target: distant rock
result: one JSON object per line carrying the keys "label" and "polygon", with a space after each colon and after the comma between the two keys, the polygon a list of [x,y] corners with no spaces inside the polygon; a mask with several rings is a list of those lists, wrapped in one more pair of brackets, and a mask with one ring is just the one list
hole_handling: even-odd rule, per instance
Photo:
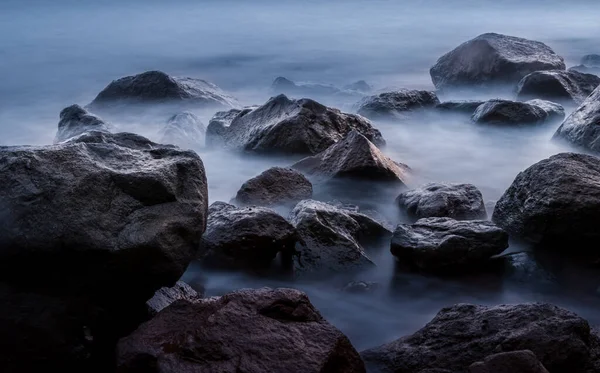
{"label": "distant rock", "polygon": [[430,71],[431,78],[436,88],[440,90],[483,88],[487,89],[499,86],[514,86],[526,75],[536,71],[547,70],[564,70],[565,66],[563,58],[559,56],[548,46],[540,42],[494,33],[486,33],[462,44],[450,52],[440,57]]}
{"label": "distant rock", "polygon": [[294,169],[301,171],[316,182],[325,182],[332,179],[354,179],[403,184],[410,167],[396,162],[385,156],[371,141],[357,131],[352,131],[342,140],[334,144],[322,152],[311,157],[305,158],[290,166]]}
{"label": "distant rock", "polygon": [[573,112],[569,115],[557,130],[553,138],[565,140],[577,146],[596,152],[600,152],[600,86]]}
{"label": "distant rock", "polygon": [[185,112],[172,116],[168,121],[166,126],[160,131],[159,135],[161,143],[172,144],[186,148],[193,148],[204,147],[205,143],[205,129],[204,125],[198,117],[192,113],[186,112]]}
{"label": "distant rock", "polygon": [[156,291],[153,297],[146,302],[148,309],[148,313],[150,317],[154,317],[155,315],[174,302],[180,300],[184,300],[190,302],[196,302],[202,299],[202,295],[197,292],[193,289],[189,285],[182,281],[178,281],[173,287],[164,287]]}
{"label": "distant rock", "polygon": [[360,81],[355,82],[344,87],[345,90],[356,91],[364,93],[367,93],[372,91],[373,87],[363,80],[358,80]]}
{"label": "distant rock", "polygon": [[486,357],[483,361],[472,364],[469,368],[469,373],[549,373],[539,361],[534,353],[528,350],[520,350],[522,351],[505,352],[499,353]]}
{"label": "distant rock", "polygon": [[521,102],[497,99],[493,99],[486,102],[478,107],[472,116],[472,120],[477,123],[483,124],[502,125],[526,125],[539,124],[545,122],[548,118],[548,113],[541,107],[527,103]]}
{"label": "distant rock", "polygon": [[582,56],[581,63],[582,65],[590,67],[600,67],[600,55],[596,54],[590,54],[583,57]]}
{"label": "distant rock", "polygon": [[500,260],[504,260],[505,264],[505,277],[511,281],[519,283],[526,286],[552,285],[557,283],[557,278],[550,272],[537,262],[533,253],[527,252],[520,252],[502,255],[501,257],[496,257]]}
{"label": "distant rock", "polygon": [[508,235],[500,228],[491,222],[482,220],[473,221],[459,221],[449,218],[424,218],[411,225],[405,224],[399,224],[393,234],[391,245],[391,252],[402,264],[425,272],[438,273],[453,273],[476,272],[481,271],[484,266],[488,265],[492,256],[499,254],[508,247]]}
{"label": "distant rock", "polygon": [[117,371],[124,373],[142,372],[151,373],[179,373],[186,372],[209,373],[252,373],[275,372],[302,373],[365,373],[364,363],[346,336],[324,319],[305,294],[297,290],[264,288],[253,290],[242,290],[194,303],[178,301],[138,328],[134,333],[120,341],[117,347]]}
{"label": "distant rock", "polygon": [[517,87],[517,96],[518,100],[539,99],[549,100],[574,105],[580,105],[600,84],[600,77],[590,74],[586,74],[575,71],[553,70],[547,71],[536,71],[524,77],[519,83]]}
{"label": "distant rock", "polygon": [[527,104],[537,106],[542,109],[546,113],[548,122],[562,122],[565,118],[565,110],[563,106],[559,104],[549,101],[538,99],[534,99],[524,102]]}
{"label": "distant rock", "polygon": [[379,347],[363,351],[361,354],[368,368],[383,373],[413,373],[435,368],[446,369],[452,372],[466,372],[471,365],[499,352],[509,352],[525,350],[531,350],[543,365],[552,373],[583,373],[590,359],[590,328],[588,322],[573,313],[553,305],[540,303],[487,306],[460,304],[442,309],[432,321],[415,333]]}
{"label": "distant rock", "polygon": [[277,77],[271,85],[271,91],[275,94],[283,94],[299,98],[306,96],[309,97],[314,95],[318,97],[338,95],[341,91],[341,90],[332,85],[305,83],[296,83],[284,77]]}
{"label": "distant rock", "polygon": [[245,182],[238,191],[234,201],[238,204],[244,206],[254,205],[271,207],[276,206],[287,206],[294,205],[301,200],[308,199],[312,197],[313,188],[311,183],[301,172],[288,168],[276,167],[272,167],[259,175]]}
{"label": "distant rock", "polygon": [[598,76],[600,76],[600,67],[590,67],[582,65],[577,65],[572,67],[571,67],[567,70],[569,71],[573,71],[582,73],[587,74],[592,74]]}
{"label": "distant rock", "polygon": [[440,103],[435,106],[436,109],[442,112],[447,112],[459,114],[472,115],[479,106],[486,102],[484,101],[471,100],[473,101],[448,101]]}
{"label": "distant rock", "polygon": [[69,139],[89,131],[111,132],[112,127],[97,116],[89,112],[78,105],[71,105],[60,112],[60,120],[58,124],[58,130],[55,138],[54,143],[58,143]]}
{"label": "distant rock", "polygon": [[380,132],[372,127],[371,123],[361,116],[343,113],[336,109],[330,108],[310,99],[291,100],[284,95],[280,95],[272,98],[263,105],[257,108],[231,112],[230,114],[220,113],[209,124],[207,131],[207,144],[219,144],[228,148],[264,153],[309,154],[319,153],[343,138],[354,129],[379,146],[385,144]]}
{"label": "distant rock", "polygon": [[379,288],[379,284],[375,282],[354,281],[345,285],[341,290],[348,293],[356,294],[360,294],[371,293]]}
{"label": "distant rock", "polygon": [[370,119],[399,119],[406,118],[407,115],[415,111],[422,109],[435,107],[440,102],[435,93],[431,91],[402,89],[397,91],[380,93],[381,94],[365,97],[357,105],[357,113]]}
{"label": "distant rock", "polygon": [[405,211],[408,216],[415,220],[431,217],[447,217],[459,220],[473,220],[486,219],[487,217],[485,206],[481,192],[473,184],[453,184],[429,183],[419,188],[407,191],[402,193],[396,198],[396,202],[401,210]]}
{"label": "distant rock", "polygon": [[565,255],[573,256],[583,254],[600,259],[597,242],[600,238],[600,232],[597,228],[597,223],[600,219],[600,159],[589,155],[570,153],[560,153],[531,166],[519,174],[497,203],[491,219],[510,234],[545,248],[563,251]]}

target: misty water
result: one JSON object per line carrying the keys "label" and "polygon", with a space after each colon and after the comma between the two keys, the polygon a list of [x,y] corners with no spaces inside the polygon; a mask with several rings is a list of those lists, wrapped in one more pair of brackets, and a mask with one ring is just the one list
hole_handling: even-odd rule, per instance
{"label": "misty water", "polygon": [[[401,88],[433,89],[428,70],[437,58],[462,42],[485,32],[497,32],[543,41],[564,57],[568,67],[576,64],[584,54],[600,52],[600,10],[596,1],[442,1],[365,1],[312,1],[229,0],[199,1],[114,0],[87,2],[72,0],[1,0],[0,11],[0,145],[53,143],[60,110],[74,103],[85,105],[113,79],[149,70],[162,70],[172,75],[196,77],[213,82],[237,97],[243,105],[261,104],[270,97],[269,86],[275,77],[341,86],[363,79],[378,89]],[[462,279],[444,279],[399,273],[387,246],[373,254],[378,268],[353,279],[379,282],[379,290],[367,295],[354,295],[338,291],[343,281],[337,279],[315,283],[294,283],[255,278],[237,273],[210,273],[193,264],[184,278],[202,282],[210,296],[245,287],[270,286],[292,286],[305,290],[325,317],[348,335],[358,350],[374,346],[417,330],[441,308],[461,301],[488,304],[547,301],[565,306],[596,324],[600,322],[600,296],[595,292],[600,283],[595,275],[558,266],[558,284],[526,279],[510,279],[487,276]],[[570,148],[549,141],[558,124],[531,128],[493,128],[474,126],[466,117],[432,116],[406,122],[375,123],[388,143],[383,153],[413,168],[412,187],[428,181],[475,183],[491,207],[521,170],[542,159]],[[289,165],[298,158],[255,157],[198,148],[208,175],[210,201],[229,201],[244,181],[275,165]],[[155,140],[164,118],[145,116],[126,124],[115,123],[120,129],[137,132]],[[392,200],[371,202],[384,214],[396,223]],[[352,100],[326,103],[351,111]],[[205,124],[213,112],[199,112]],[[524,249],[516,244],[508,250]],[[344,202],[345,195],[335,197]]]}

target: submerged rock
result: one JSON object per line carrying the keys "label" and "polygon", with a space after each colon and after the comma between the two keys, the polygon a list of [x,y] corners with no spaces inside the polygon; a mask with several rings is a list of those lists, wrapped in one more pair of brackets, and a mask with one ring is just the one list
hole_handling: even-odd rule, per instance
{"label": "submerged rock", "polygon": [[406,115],[417,110],[434,107],[440,102],[435,93],[431,91],[402,89],[397,91],[383,93],[363,98],[358,104],[357,113],[371,119],[401,119],[406,117]]}
{"label": "submerged rock", "polygon": [[89,112],[78,105],[71,105],[60,112],[60,120],[58,124],[58,130],[55,138],[54,143],[58,143],[82,134],[89,131],[111,132],[112,127],[101,119],[101,118]]}
{"label": "submerged rock", "polygon": [[573,112],[569,115],[557,130],[553,138],[565,140],[577,146],[596,152],[600,152],[600,86]]}
{"label": "submerged rock", "polygon": [[216,298],[209,298],[196,303],[178,301],[141,326],[131,335],[121,340],[117,348],[117,363],[119,372],[177,373],[184,372],[213,373],[259,373],[268,372],[311,373],[365,373],[364,364],[346,336],[326,321],[311,303],[306,295],[298,290],[261,288],[256,290],[241,290]]}
{"label": "submerged rock", "polygon": [[459,114],[472,115],[479,106],[486,102],[484,101],[471,100],[473,101],[446,101],[436,105],[435,108],[440,111],[445,112],[455,113]]}
{"label": "submerged rock", "polygon": [[517,96],[518,100],[539,99],[550,100],[575,105],[579,105],[600,85],[600,77],[590,74],[586,74],[575,71],[553,70],[547,71],[536,71],[524,77],[519,83],[517,89]]}
{"label": "submerged rock", "polygon": [[172,144],[186,148],[194,148],[203,147],[205,143],[205,129],[204,125],[198,117],[192,113],[184,112],[183,113],[177,114],[171,117],[164,128],[160,131],[159,135],[161,143]]}
{"label": "submerged rock", "polygon": [[148,316],[153,317],[165,308],[174,302],[179,300],[183,300],[194,303],[202,299],[202,294],[198,294],[196,290],[192,289],[189,285],[182,281],[178,281],[173,287],[164,287],[156,291],[153,297],[146,302],[148,309]]}
{"label": "submerged rock", "polygon": [[442,368],[455,372],[464,372],[473,364],[495,353],[531,350],[543,365],[552,373],[583,373],[590,356],[590,327],[585,320],[570,312],[550,304],[534,303],[530,304],[502,305],[489,307],[467,304],[459,304],[442,309],[432,321],[415,333],[379,347],[362,352],[361,354],[368,368],[384,373],[407,373],[420,372],[426,369]]}
{"label": "submerged rock", "polygon": [[491,257],[500,253],[508,247],[508,235],[500,228],[491,222],[482,220],[474,221],[459,221],[449,218],[422,218],[412,225],[404,224],[399,224],[393,234],[391,245],[391,252],[401,263],[419,270],[429,272],[451,273],[476,272],[489,263]]}
{"label": "submerged rock", "polygon": [[495,99],[486,102],[478,107],[472,116],[472,120],[477,123],[483,124],[504,125],[527,125],[543,123],[548,119],[548,113],[541,107],[527,103],[507,100]]}
{"label": "submerged rock", "polygon": [[238,191],[234,201],[241,205],[254,205],[271,207],[276,206],[287,206],[294,205],[301,200],[308,199],[312,197],[313,188],[311,182],[301,173],[290,168],[272,167],[259,175],[245,182]]}
{"label": "submerged rock", "polygon": [[504,352],[488,356],[483,361],[472,364],[469,368],[469,373],[549,373],[539,361],[535,354],[528,350],[520,350],[522,351]]}
{"label": "submerged rock", "polygon": [[417,220],[422,218],[435,217],[447,217],[459,220],[471,220],[486,219],[487,217],[485,206],[481,192],[473,184],[453,184],[429,183],[419,188],[407,191],[402,193],[396,198],[396,202],[401,210],[405,211],[408,217]]}
{"label": "submerged rock", "polygon": [[430,71],[431,78],[436,88],[442,90],[466,88],[492,88],[496,86],[514,86],[526,75],[536,71],[547,70],[564,70],[565,66],[563,58],[559,56],[548,46],[540,42],[494,33],[486,33],[462,44],[450,52],[439,58]]}
{"label": "submerged rock", "polygon": [[341,290],[348,293],[359,294],[371,293],[379,288],[379,284],[375,282],[358,281],[354,281],[345,285]]}
{"label": "submerged rock", "polygon": [[219,118],[211,120],[207,132],[207,144],[220,144],[231,149],[268,153],[305,154],[315,154],[324,150],[343,138],[354,129],[379,146],[385,143],[380,132],[372,127],[371,123],[361,116],[343,113],[336,109],[330,108],[309,99],[291,100],[284,95],[280,95],[272,98],[263,105],[257,108],[233,112],[229,114],[218,113]]}

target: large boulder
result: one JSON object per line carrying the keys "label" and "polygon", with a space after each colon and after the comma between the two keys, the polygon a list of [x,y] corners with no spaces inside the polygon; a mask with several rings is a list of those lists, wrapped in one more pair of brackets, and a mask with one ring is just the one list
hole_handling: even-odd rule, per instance
{"label": "large boulder", "polygon": [[203,147],[205,144],[205,129],[204,125],[201,121],[194,113],[184,112],[179,114],[174,115],[168,120],[166,125],[159,133],[160,142],[166,144],[173,144],[185,148],[194,148]]}
{"label": "large boulder", "polygon": [[313,156],[305,158],[295,163],[291,167],[302,172],[317,182],[323,182],[333,179],[353,179],[395,183],[403,185],[408,173],[409,167],[403,164],[397,163],[386,156],[368,139],[357,131],[352,131],[341,141],[337,142],[322,152]]}
{"label": "large boulder", "polygon": [[149,317],[153,317],[169,305],[178,300],[184,300],[190,302],[196,302],[202,299],[202,294],[200,294],[189,285],[182,281],[178,281],[173,287],[163,287],[156,291],[153,297],[146,302]]}
{"label": "large boulder", "polygon": [[573,112],[567,117],[554,134],[554,139],[563,139],[577,146],[596,152],[600,152],[600,86]]}
{"label": "large boulder", "polygon": [[463,114],[468,115],[472,115],[479,106],[486,102],[485,101],[475,100],[466,100],[464,101],[446,101],[436,105],[435,108],[441,112],[448,113]]}
{"label": "large boulder", "polygon": [[548,373],[544,366],[538,360],[534,353],[528,350],[523,350],[522,351],[518,351],[498,353],[487,357],[482,361],[472,364],[469,368],[469,373]]}
{"label": "large boulder", "polygon": [[548,46],[540,42],[494,33],[486,33],[462,44],[450,52],[440,57],[430,71],[431,78],[436,88],[442,90],[468,88],[491,88],[497,86],[509,86],[514,87],[523,77],[532,72],[544,70],[564,70],[565,66],[563,58],[559,56]]}
{"label": "large boulder", "polygon": [[486,219],[487,217],[485,206],[481,192],[473,184],[453,184],[429,183],[419,188],[407,191],[402,193],[396,198],[396,202],[400,209],[405,212],[408,217],[415,220],[431,217],[447,217],[459,220],[473,220]]}
{"label": "large boulder", "polygon": [[472,120],[476,123],[498,125],[529,125],[542,123],[548,120],[549,115],[543,108],[529,103],[498,99],[494,99],[486,102],[478,107],[472,115]]}
{"label": "large boulder", "polygon": [[349,273],[371,268],[375,265],[368,256],[364,246],[370,247],[371,244],[390,237],[390,232],[379,223],[366,215],[346,209],[339,208],[329,204],[312,200],[304,200],[297,204],[290,215],[290,220],[297,230],[299,237],[299,241],[294,259],[294,269],[296,277],[315,277],[330,276],[341,273]]}
{"label": "large boulder", "polygon": [[310,99],[291,100],[284,95],[280,95],[272,98],[260,107],[232,112],[231,114],[219,113],[219,118],[210,121],[207,131],[207,144],[221,145],[233,149],[267,153],[306,154],[315,154],[324,150],[344,137],[353,130],[358,131],[377,145],[381,145],[385,143],[379,131],[373,128],[370,122],[361,116],[343,113],[336,109],[330,108]]}
{"label": "large boulder", "polygon": [[404,119],[408,114],[421,109],[433,107],[440,103],[435,93],[431,91],[402,89],[397,91],[380,93],[381,94],[365,97],[358,104],[357,113],[371,119]]}
{"label": "large boulder", "polygon": [[133,334],[119,341],[117,352],[118,372],[176,373],[185,372],[210,373],[259,373],[268,372],[311,373],[365,373],[364,363],[346,336],[326,321],[310,302],[307,296],[298,290],[261,288],[256,290],[243,290],[193,303],[181,301],[175,303],[141,326]]}
{"label": "large boulder", "polygon": [[203,80],[185,77],[174,77],[160,71],[149,71],[131,76],[127,76],[113,81],[104,88],[88,106],[93,110],[101,110],[116,106],[135,104],[153,104],[162,103],[183,104],[195,107],[220,107],[231,108],[239,105],[235,99],[224,92],[214,84]]}
{"label": "large boulder", "polygon": [[207,228],[202,238],[198,256],[206,265],[217,267],[258,269],[267,268],[279,252],[289,255],[293,252],[297,237],[294,227],[282,217],[272,210],[261,207],[253,207],[239,208],[223,202],[215,202],[209,207]]}
{"label": "large boulder", "polygon": [[101,118],[89,112],[80,106],[75,104],[63,109],[60,113],[60,119],[58,125],[58,130],[55,138],[54,143],[58,143],[82,134],[89,131],[111,132],[112,127],[101,119]]}
{"label": "large boulder", "polygon": [[411,225],[405,224],[398,225],[393,234],[391,245],[391,252],[402,264],[420,271],[436,273],[452,273],[477,272],[489,263],[492,256],[499,254],[508,247],[508,234],[491,222],[482,220],[474,221],[459,221],[449,218],[424,218]]}
{"label": "large boulder", "polygon": [[531,350],[542,364],[552,373],[583,373],[590,356],[590,328],[587,321],[568,311],[550,304],[534,303],[511,305],[487,306],[460,304],[442,309],[432,321],[412,335],[401,338],[388,344],[365,351],[361,353],[367,367],[382,373],[412,373],[434,368],[447,369],[452,372],[466,372],[471,364],[483,360],[491,354],[524,350]]}
{"label": "large boulder", "polygon": [[290,168],[272,167],[253,178],[245,182],[238,191],[235,198],[236,204],[243,205],[254,205],[271,207],[278,206],[288,206],[293,205],[302,200],[312,198],[313,188],[311,182],[300,172]]}
{"label": "large boulder", "polygon": [[575,71],[553,70],[547,71],[536,71],[524,77],[519,83],[517,87],[517,96],[518,100],[539,99],[549,100],[572,105],[580,105],[600,84],[600,77],[590,74],[586,74]]}
{"label": "large boulder", "polygon": [[570,153],[560,153],[531,166],[519,174],[497,203],[491,219],[510,234],[535,244],[539,244],[544,247],[562,250],[567,254],[582,253],[600,257],[597,244],[600,234],[597,224],[600,219],[600,159],[589,155]]}

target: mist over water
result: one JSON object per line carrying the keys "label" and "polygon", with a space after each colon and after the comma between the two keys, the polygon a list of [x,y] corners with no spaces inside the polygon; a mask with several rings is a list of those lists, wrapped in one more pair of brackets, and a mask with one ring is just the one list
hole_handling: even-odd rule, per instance
{"label": "mist over water", "polygon": [[[576,65],[583,54],[600,53],[599,7],[596,1],[454,1],[383,1],[288,1],[198,0],[151,1],[2,0],[0,6],[0,145],[52,143],[61,109],[74,103],[86,105],[113,79],[149,70],[161,70],[171,75],[195,77],[211,81],[238,98],[243,105],[263,104],[270,96],[269,87],[275,77],[283,76],[293,80],[342,86],[363,79],[379,90],[387,87],[433,89],[428,70],[438,57],[465,41],[485,32],[496,32],[543,41],[564,57],[568,67]],[[348,279],[292,285],[307,291],[324,316],[348,335],[358,350],[371,347],[415,331],[443,307],[459,302],[495,304],[546,300],[567,307],[597,325],[600,298],[594,290],[600,283],[592,273],[584,286],[561,269],[565,277],[563,286],[508,282],[497,277],[453,280],[404,274],[394,270],[394,261],[386,245],[372,254],[379,267],[353,279],[379,282],[380,289],[369,295],[354,295],[337,291]],[[570,148],[549,141],[559,123],[530,128],[493,128],[471,124],[467,117],[440,115],[399,122],[376,122],[388,144],[382,151],[395,160],[407,164],[415,171],[410,186],[432,181],[473,183],[482,191],[485,201],[496,201],[521,170],[544,158]],[[298,158],[243,156],[228,152],[197,149],[207,168],[210,201],[230,201],[244,181],[273,166],[291,165]],[[210,273],[193,265],[184,277],[191,280],[201,275],[209,296],[239,288],[261,286],[293,286],[288,282],[253,278],[237,273]],[[121,129],[137,132],[154,140],[165,119],[147,116],[122,125]],[[399,223],[390,201],[372,201],[384,215]],[[340,100],[329,103],[349,111],[356,100]],[[198,112],[206,125],[214,112]]]}

